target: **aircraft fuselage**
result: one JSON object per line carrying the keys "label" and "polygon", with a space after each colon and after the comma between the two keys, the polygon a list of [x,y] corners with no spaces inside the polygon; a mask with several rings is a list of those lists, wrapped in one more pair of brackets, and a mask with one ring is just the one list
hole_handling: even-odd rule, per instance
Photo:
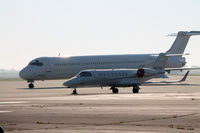
{"label": "aircraft fuselage", "polygon": [[[67,79],[72,77],[82,70],[89,69],[123,69],[121,68],[128,69],[147,68],[152,68],[155,61],[157,57],[155,54],[131,54],[129,55],[116,55],[88,56],[84,56],[62,57],[43,57],[37,58],[31,61],[20,73],[20,77],[28,81],[40,80],[59,79]],[[185,63],[185,58],[184,58],[180,56],[175,56],[177,57],[169,57],[168,59],[166,68],[176,68],[184,66],[186,62]]]}

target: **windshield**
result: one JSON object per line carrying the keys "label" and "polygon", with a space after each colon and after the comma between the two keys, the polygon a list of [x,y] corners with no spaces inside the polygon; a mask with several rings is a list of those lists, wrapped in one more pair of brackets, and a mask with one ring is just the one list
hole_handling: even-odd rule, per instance
{"label": "windshield", "polygon": [[35,60],[31,62],[30,61],[29,65],[32,65],[35,66],[33,65],[38,66],[42,66],[44,64],[38,60]]}
{"label": "windshield", "polygon": [[81,77],[91,77],[93,75],[89,72],[82,72],[78,75]]}

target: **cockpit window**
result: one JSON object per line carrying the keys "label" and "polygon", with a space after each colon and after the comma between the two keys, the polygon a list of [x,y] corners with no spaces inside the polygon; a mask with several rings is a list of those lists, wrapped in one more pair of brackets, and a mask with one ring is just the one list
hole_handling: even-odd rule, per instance
{"label": "cockpit window", "polygon": [[81,77],[91,77],[93,75],[89,72],[82,72],[78,75]]}
{"label": "cockpit window", "polygon": [[44,64],[38,60],[35,60],[31,62],[30,65],[41,66]]}

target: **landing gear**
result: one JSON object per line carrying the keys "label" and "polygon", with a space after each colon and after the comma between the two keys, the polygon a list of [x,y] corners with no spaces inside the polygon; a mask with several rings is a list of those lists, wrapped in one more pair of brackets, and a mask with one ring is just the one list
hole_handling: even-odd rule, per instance
{"label": "landing gear", "polygon": [[135,93],[139,93],[139,89],[140,89],[138,85],[134,85],[136,86],[133,86],[133,88],[132,92]]}
{"label": "landing gear", "polygon": [[31,89],[32,88],[34,88],[34,84],[32,83],[31,83],[27,86]]}
{"label": "landing gear", "polygon": [[112,90],[113,94],[115,94],[119,92],[118,88],[114,87],[109,88]]}
{"label": "landing gear", "polygon": [[28,81],[30,80],[26,81],[30,84],[27,86],[31,89],[34,88],[34,83],[33,85],[34,81],[32,80]]}
{"label": "landing gear", "polygon": [[77,95],[78,94],[75,88],[72,93],[73,95]]}

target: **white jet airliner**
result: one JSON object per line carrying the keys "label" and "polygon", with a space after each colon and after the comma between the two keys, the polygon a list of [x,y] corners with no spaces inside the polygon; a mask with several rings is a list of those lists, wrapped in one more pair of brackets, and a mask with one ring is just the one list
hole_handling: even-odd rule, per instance
{"label": "white jet airliner", "polygon": [[[34,86],[33,82],[36,80],[62,79],[67,79],[72,77],[82,70],[91,69],[123,69],[121,68],[128,69],[149,68],[153,68],[153,65],[157,59],[159,54],[131,54],[129,55],[112,55],[90,56],[84,56],[62,57],[43,57],[37,58],[33,60],[24,68],[20,71],[19,75],[22,79],[27,80],[28,83],[29,81],[29,88],[33,88]],[[174,56],[168,57],[166,68],[178,68],[183,67],[186,63],[185,59],[182,55],[184,51],[191,35],[200,35],[200,31],[181,31],[176,34],[170,34],[173,36],[177,36],[175,40],[170,49],[166,52],[164,53],[173,54],[179,54],[179,56]]]}

